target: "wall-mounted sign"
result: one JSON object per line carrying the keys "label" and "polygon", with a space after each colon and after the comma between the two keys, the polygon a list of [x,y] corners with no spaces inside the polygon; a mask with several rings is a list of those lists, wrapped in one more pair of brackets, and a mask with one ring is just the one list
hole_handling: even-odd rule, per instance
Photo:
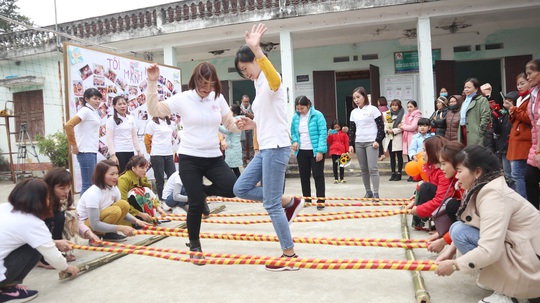
{"label": "wall-mounted sign", "polygon": [[[419,69],[418,51],[408,51],[404,52],[394,52],[395,72],[396,74],[403,73],[418,73]],[[441,60],[441,49],[433,49],[432,52],[432,63],[435,68],[435,60]]]}
{"label": "wall-mounted sign", "polygon": [[309,82],[309,75],[300,75],[296,76],[296,81],[299,82]]}

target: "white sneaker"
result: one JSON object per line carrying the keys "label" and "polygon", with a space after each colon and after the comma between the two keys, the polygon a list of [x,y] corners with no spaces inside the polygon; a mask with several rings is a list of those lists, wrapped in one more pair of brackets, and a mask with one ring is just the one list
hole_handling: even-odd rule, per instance
{"label": "white sneaker", "polygon": [[478,303],[513,303],[512,299],[509,297],[505,295],[495,292],[493,294],[479,301]]}
{"label": "white sneaker", "polygon": [[163,209],[163,210],[168,211],[172,210],[171,209],[171,207],[170,207],[163,201],[161,201],[160,204]]}

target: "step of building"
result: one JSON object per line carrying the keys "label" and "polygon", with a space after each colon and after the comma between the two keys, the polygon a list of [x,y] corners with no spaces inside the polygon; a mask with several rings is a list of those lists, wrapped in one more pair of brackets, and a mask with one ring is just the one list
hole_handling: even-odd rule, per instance
{"label": "step of building", "polygon": [[[361,170],[357,160],[354,157],[350,165],[345,168],[345,175],[361,176]],[[286,173],[286,177],[299,177],[299,172],[297,163],[295,158],[291,157]],[[386,159],[378,162],[379,175],[384,176],[391,176],[390,160]],[[331,159],[325,159],[325,163],[324,172],[325,177],[333,177],[333,167]],[[403,174],[405,173],[403,169]]]}

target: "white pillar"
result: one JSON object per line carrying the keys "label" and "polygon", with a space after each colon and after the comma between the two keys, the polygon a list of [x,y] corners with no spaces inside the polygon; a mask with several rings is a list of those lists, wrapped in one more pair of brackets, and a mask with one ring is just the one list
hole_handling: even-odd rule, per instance
{"label": "white pillar", "polygon": [[417,100],[420,111],[421,110],[424,117],[428,117],[434,112],[434,84],[433,75],[434,75],[432,59],[432,48],[430,26],[430,21],[429,17],[419,17],[417,23],[417,39],[419,67],[419,100]]}
{"label": "white pillar", "polygon": [[164,53],[164,64],[167,65],[174,67],[177,67],[177,56],[176,49],[173,47],[164,47],[163,51]]}
{"label": "white pillar", "polygon": [[285,32],[280,32],[280,43],[281,65],[282,82],[287,94],[287,107],[288,121],[290,122],[294,113],[294,79],[295,77],[294,70],[293,49],[291,33],[287,31]]}

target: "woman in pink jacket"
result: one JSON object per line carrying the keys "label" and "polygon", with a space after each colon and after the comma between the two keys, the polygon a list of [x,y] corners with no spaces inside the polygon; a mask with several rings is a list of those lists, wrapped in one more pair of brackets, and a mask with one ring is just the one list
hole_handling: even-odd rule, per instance
{"label": "woman in pink jacket", "polygon": [[527,196],[527,200],[533,204],[539,210],[540,188],[539,184],[540,180],[540,146],[539,142],[540,126],[537,124],[540,123],[540,99],[538,95],[539,91],[540,77],[540,59],[535,59],[526,64],[526,73],[530,86],[530,96],[528,109],[528,113],[531,123],[532,144],[529,150],[527,162],[527,167],[525,173],[525,184]]}
{"label": "woman in pink jacket", "polygon": [[[412,138],[417,132],[418,127],[417,125],[419,120],[422,116],[421,112],[418,108],[417,101],[411,100],[407,102],[407,112],[403,118],[402,123],[398,126],[403,132],[403,154],[408,156],[409,160],[410,161],[412,155],[408,155],[408,150],[411,143]],[[412,177],[409,177],[408,181],[413,181]]]}

